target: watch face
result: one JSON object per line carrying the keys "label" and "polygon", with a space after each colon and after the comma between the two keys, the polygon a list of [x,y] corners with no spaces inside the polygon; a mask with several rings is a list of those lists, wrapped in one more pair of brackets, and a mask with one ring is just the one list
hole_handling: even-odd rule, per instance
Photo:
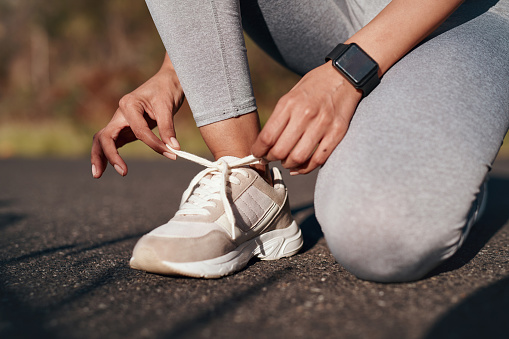
{"label": "watch face", "polygon": [[357,84],[360,84],[378,65],[371,59],[362,51],[356,45],[352,44],[336,61],[336,65]]}

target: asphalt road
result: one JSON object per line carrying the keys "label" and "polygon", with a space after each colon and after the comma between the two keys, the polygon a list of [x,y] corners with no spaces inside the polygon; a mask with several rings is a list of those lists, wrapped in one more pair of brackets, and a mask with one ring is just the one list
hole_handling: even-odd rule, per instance
{"label": "asphalt road", "polygon": [[509,162],[497,161],[490,181],[487,211],[459,253],[423,280],[405,284],[383,284],[361,281],[344,270],[330,255],[313,213],[313,175],[287,179],[292,201],[292,209],[305,234],[305,248],[294,257],[271,262],[254,261],[244,270],[234,275],[214,280],[166,277],[129,269],[128,262],[132,248],[140,236],[169,219],[177,208],[181,194],[200,167],[185,161],[130,161],[130,174],[122,179],[110,169],[102,180],[92,180],[87,160],[0,160],[0,338],[217,338],[301,338],[509,338]]}

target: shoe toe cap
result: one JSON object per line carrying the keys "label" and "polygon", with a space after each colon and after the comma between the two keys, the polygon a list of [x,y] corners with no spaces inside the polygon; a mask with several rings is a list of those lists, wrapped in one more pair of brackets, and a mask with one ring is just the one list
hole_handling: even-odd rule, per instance
{"label": "shoe toe cap", "polygon": [[134,249],[130,264],[132,268],[144,270],[150,272],[165,274],[171,274],[174,272],[168,272],[167,265],[173,263],[196,262],[216,258],[230,252],[236,248],[236,245],[221,231],[214,230],[202,236],[198,237],[174,237],[154,235],[150,233],[144,236],[139,240]]}

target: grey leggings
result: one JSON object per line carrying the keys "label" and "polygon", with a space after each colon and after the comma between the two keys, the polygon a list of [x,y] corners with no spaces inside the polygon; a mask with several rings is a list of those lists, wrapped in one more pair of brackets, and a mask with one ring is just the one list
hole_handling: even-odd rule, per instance
{"label": "grey leggings", "polygon": [[[345,137],[319,172],[315,195],[315,210],[329,247],[339,263],[360,278],[386,282],[415,280],[423,276],[458,250],[467,234],[479,202],[480,190],[509,126],[509,0],[468,1],[433,34],[391,68],[384,76],[380,85],[360,103]],[[218,0],[199,1],[166,0],[147,0],[148,6],[181,82],[198,126],[253,112],[256,107],[251,85],[242,28],[276,60],[300,75],[323,63],[323,57],[337,44],[344,41],[374,17],[389,1],[334,0],[322,1],[300,0]]]}

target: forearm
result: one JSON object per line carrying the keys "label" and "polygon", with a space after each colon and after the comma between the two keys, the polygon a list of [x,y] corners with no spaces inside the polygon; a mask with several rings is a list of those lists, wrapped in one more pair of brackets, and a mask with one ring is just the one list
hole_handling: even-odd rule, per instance
{"label": "forearm", "polygon": [[346,43],[350,43],[354,42],[361,46],[380,66],[379,72],[379,76],[383,75],[389,68],[427,36],[431,33],[453,13],[464,0],[394,0],[367,25],[351,37]]}

